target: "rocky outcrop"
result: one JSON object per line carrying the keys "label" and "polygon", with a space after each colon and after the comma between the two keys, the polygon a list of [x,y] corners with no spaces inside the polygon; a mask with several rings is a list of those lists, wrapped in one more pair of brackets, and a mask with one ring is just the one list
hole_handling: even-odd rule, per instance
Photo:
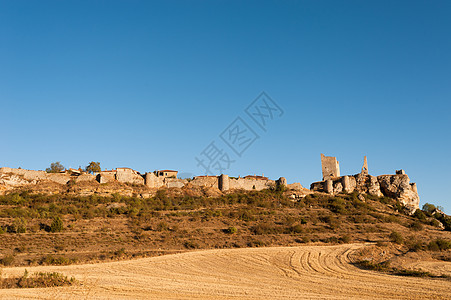
{"label": "rocky outcrop", "polygon": [[409,175],[403,174],[399,174],[395,175],[381,175],[377,177],[378,181],[379,181],[381,190],[384,195],[400,200],[404,204],[412,207],[419,208],[419,202],[420,200],[417,192],[415,183],[410,183]]}
{"label": "rocky outcrop", "polygon": [[361,194],[368,194],[376,196],[387,196],[398,200],[413,211],[419,208],[419,197],[417,191],[416,183],[411,183],[409,178],[406,174],[386,175],[374,176],[368,175],[363,172],[352,176],[344,176],[319,182],[311,183],[311,191],[324,192],[331,194],[337,194],[343,192],[350,193],[355,191]]}
{"label": "rocky outcrop", "polygon": [[11,186],[20,186],[30,184],[36,182],[31,182],[27,180],[20,176],[12,174],[0,174],[0,185]]}

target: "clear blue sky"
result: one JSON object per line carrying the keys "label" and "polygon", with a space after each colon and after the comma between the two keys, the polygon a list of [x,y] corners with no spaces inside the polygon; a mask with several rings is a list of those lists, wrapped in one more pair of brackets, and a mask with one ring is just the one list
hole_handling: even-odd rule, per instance
{"label": "clear blue sky", "polygon": [[[405,169],[412,181],[417,182],[422,204],[427,202],[443,206],[450,214],[451,126],[451,1],[85,1],[0,1],[0,77],[1,129],[0,166],[45,169],[51,162],[60,161],[67,167],[85,166],[91,161],[100,161],[103,168],[126,166],[142,172],[158,169],[176,169],[184,173],[203,174],[195,159],[213,140],[235,161],[226,172],[232,176],[263,173],[272,178],[284,176],[291,182],[300,182],[306,187],[321,179],[320,153],[339,157],[342,175],[360,172],[364,154],[368,156],[370,175],[391,174],[397,169]],[[219,136],[239,116],[260,136],[239,158],[228,149]],[[262,131],[243,111],[264,90],[285,112],[267,123],[267,132]]]}

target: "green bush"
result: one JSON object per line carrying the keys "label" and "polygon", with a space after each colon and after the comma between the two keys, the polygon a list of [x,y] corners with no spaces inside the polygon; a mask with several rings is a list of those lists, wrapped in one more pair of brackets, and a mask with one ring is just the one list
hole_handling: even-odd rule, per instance
{"label": "green bush", "polygon": [[389,235],[390,241],[391,241],[398,244],[402,244],[404,240],[401,234],[395,231],[391,231],[393,232]]}
{"label": "green bush", "polygon": [[423,221],[426,220],[426,215],[422,210],[418,209],[414,212],[413,217],[414,217],[418,219]]}
{"label": "green bush", "polygon": [[409,225],[410,228],[415,231],[420,231],[424,229],[424,227],[421,222],[417,221],[415,221]]}
{"label": "green bush", "polygon": [[167,222],[162,221],[157,224],[157,229],[155,230],[160,231],[165,231],[169,229],[169,226]]}
{"label": "green bush", "polygon": [[22,217],[18,217],[20,218],[15,218],[12,225],[8,228],[10,229],[9,231],[13,233],[26,233],[27,227],[27,221]]}
{"label": "green bush", "polygon": [[437,240],[430,241],[428,245],[428,249],[432,251],[442,251],[446,250],[451,249],[451,241],[442,239],[435,239]]}
{"label": "green bush", "polygon": [[226,233],[231,234],[235,234],[237,232],[237,228],[232,226],[228,227],[225,231]]}
{"label": "green bush", "polygon": [[64,229],[64,225],[62,219],[59,217],[55,217],[52,222],[50,226],[50,232],[54,233],[63,231]]}
{"label": "green bush", "polygon": [[436,206],[432,204],[426,203],[425,203],[422,208],[422,211],[428,214],[432,214],[436,209]]}
{"label": "green bush", "polygon": [[75,258],[69,258],[62,256],[60,256],[56,257],[51,255],[47,255],[41,259],[40,264],[47,265],[69,265],[77,262],[77,259]]}

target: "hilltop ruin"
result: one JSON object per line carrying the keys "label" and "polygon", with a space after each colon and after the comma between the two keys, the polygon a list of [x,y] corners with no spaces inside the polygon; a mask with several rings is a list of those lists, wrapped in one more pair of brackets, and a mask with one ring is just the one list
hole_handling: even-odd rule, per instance
{"label": "hilltop ruin", "polygon": [[[149,197],[153,195],[152,191],[162,188],[202,187],[214,189],[223,192],[231,190],[245,190],[249,191],[275,188],[282,186],[295,192],[292,196],[297,199],[311,192],[322,192],[331,194],[359,192],[377,196],[387,196],[398,200],[413,210],[419,208],[419,198],[416,184],[411,182],[403,170],[396,171],[395,175],[385,175],[373,176],[368,174],[368,165],[366,155],[364,159],[364,163],[361,172],[355,175],[340,176],[339,163],[335,157],[321,155],[323,181],[311,183],[310,190],[304,188],[298,183],[287,184],[287,180],[283,177],[273,180],[263,176],[251,175],[236,178],[223,174],[216,176],[198,176],[187,179],[177,178],[177,170],[159,170],[142,174],[130,168],[123,167],[110,170],[105,170],[95,174],[86,173],[81,170],[68,169],[59,173],[50,173],[43,171],[7,168],[7,167],[0,168],[0,193],[5,193],[20,187],[49,183],[56,184],[60,186],[68,186],[90,184],[90,188],[78,190],[78,192],[87,194],[101,193],[105,194],[126,192],[119,186],[114,186],[115,182],[138,188],[132,191],[142,197]],[[298,190],[302,195],[296,194]],[[74,189],[74,194],[78,189]]]}
{"label": "hilltop ruin", "polygon": [[111,170],[105,170],[95,174],[91,174],[78,170],[70,169],[57,173],[49,173],[42,171],[9,168],[4,167],[0,169],[0,191],[7,191],[17,187],[36,184],[44,182],[51,182],[63,185],[72,183],[91,182],[96,182],[100,184],[104,184],[117,182],[130,185],[146,187],[150,189],[169,188],[181,188],[189,184],[191,186],[216,188],[221,191],[236,190],[260,190],[277,187],[279,185],[285,186],[289,189],[296,190],[305,190],[299,183],[287,184],[286,179],[282,177],[277,180],[272,180],[264,176],[252,175],[235,178],[224,174],[217,176],[198,176],[188,179],[183,179],[177,178],[177,171],[171,170],[161,170],[142,174],[130,168],[118,168]]}
{"label": "hilltop ruin", "polygon": [[413,210],[419,208],[419,197],[416,183],[410,183],[410,178],[406,175],[404,170],[398,170],[392,175],[383,175],[375,176],[369,175],[367,157],[365,156],[361,172],[357,174],[353,175],[340,176],[338,166],[338,162],[335,157],[327,157],[321,154],[321,158],[323,174],[323,181],[311,183],[310,190],[318,192],[323,192],[331,194],[337,194],[342,192],[349,193],[356,191],[360,193],[364,193],[376,196],[385,196],[396,199]]}

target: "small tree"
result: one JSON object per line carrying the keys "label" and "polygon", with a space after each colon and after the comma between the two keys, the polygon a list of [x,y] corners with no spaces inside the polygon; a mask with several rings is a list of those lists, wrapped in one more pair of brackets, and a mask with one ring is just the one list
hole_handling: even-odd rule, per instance
{"label": "small tree", "polygon": [[95,173],[99,173],[101,171],[100,162],[90,162],[88,166],[86,166],[85,171],[92,174]]}
{"label": "small tree", "polygon": [[50,167],[46,169],[46,172],[51,173],[58,173],[64,170],[66,168],[59,162],[53,162],[55,163],[51,163]]}
{"label": "small tree", "polygon": [[50,228],[50,232],[56,233],[54,232],[59,232],[63,231],[64,227],[62,219],[58,216],[59,217],[55,217],[52,222]]}
{"label": "small tree", "polygon": [[422,212],[423,211],[427,213],[432,214],[436,209],[435,205],[429,203],[425,203],[422,208]]}

